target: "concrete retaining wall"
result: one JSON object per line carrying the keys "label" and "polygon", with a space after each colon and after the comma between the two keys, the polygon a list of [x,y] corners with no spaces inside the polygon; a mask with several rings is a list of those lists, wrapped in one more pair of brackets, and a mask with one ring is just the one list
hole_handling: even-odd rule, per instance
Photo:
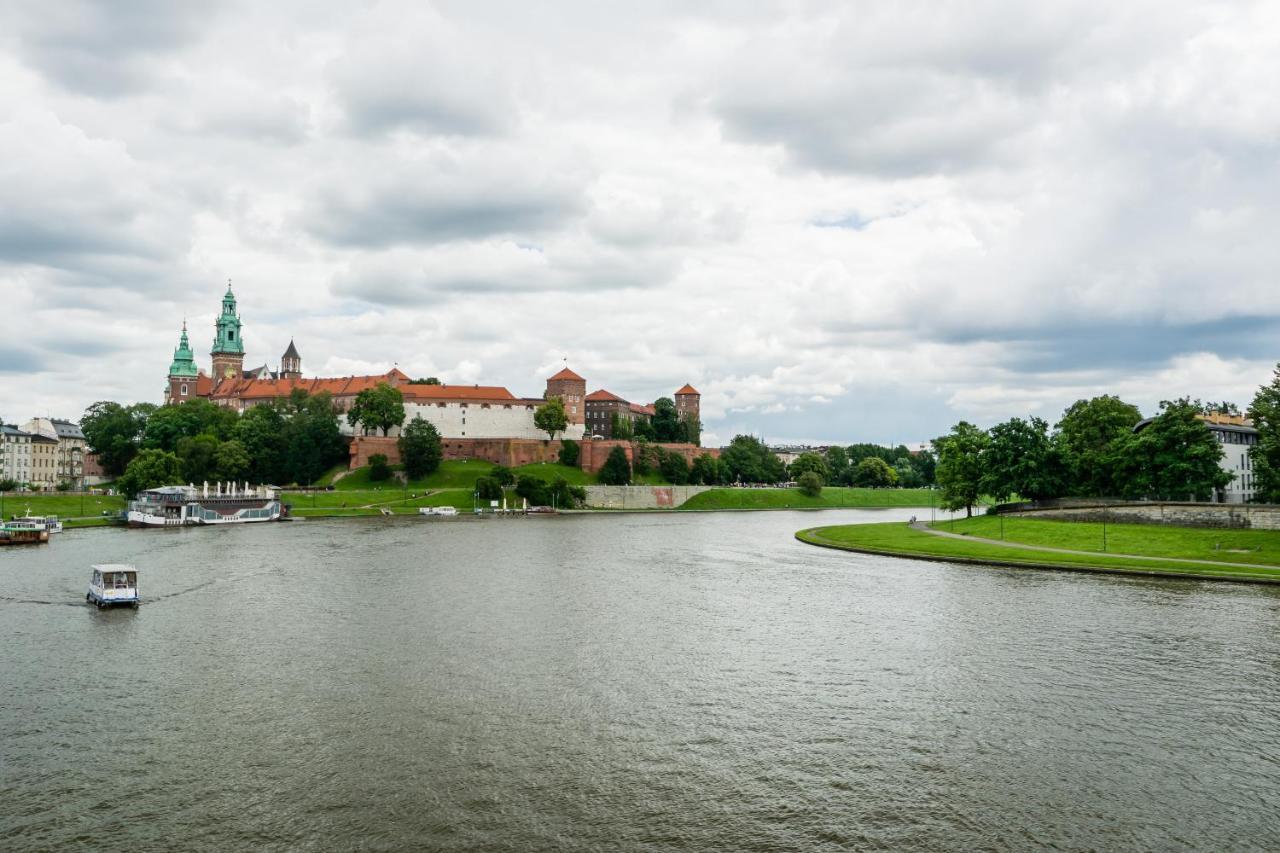
{"label": "concrete retaining wall", "polygon": [[1280,505],[1227,504],[1170,502],[1088,503],[1074,501],[1067,505],[1009,511],[1004,514],[1012,516],[1115,523],[1156,524],[1192,527],[1280,530]]}
{"label": "concrete retaining wall", "polygon": [[602,509],[667,509],[679,507],[695,495],[708,490],[713,487],[687,485],[683,486],[586,486],[586,505],[591,508]]}

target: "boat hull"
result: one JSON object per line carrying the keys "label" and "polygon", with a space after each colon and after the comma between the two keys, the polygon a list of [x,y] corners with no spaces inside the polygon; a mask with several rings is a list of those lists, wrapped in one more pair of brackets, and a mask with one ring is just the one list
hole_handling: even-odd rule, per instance
{"label": "boat hull", "polygon": [[172,527],[207,525],[238,524],[279,521],[284,513],[283,507],[278,501],[271,501],[258,506],[238,507],[231,511],[221,510],[196,504],[190,505],[177,514],[159,514],[133,509],[127,511],[126,520],[129,527],[139,528]]}

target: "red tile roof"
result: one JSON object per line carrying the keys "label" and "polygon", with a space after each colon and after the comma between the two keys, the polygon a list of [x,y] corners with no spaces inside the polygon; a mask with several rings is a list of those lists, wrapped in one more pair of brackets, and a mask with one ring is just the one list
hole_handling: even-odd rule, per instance
{"label": "red tile roof", "polygon": [[411,385],[398,386],[405,400],[430,401],[460,400],[509,401],[517,400],[507,388],[497,386],[433,385]]}
{"label": "red tile roof", "polygon": [[632,403],[629,406],[629,410],[633,413],[646,415],[651,417],[655,415],[656,411],[652,405],[644,405]]}
{"label": "red tile roof", "polygon": [[211,393],[213,389],[213,385],[212,378],[201,371],[197,376],[195,390],[195,395],[199,397],[208,397]]}
{"label": "red tile roof", "polygon": [[548,381],[565,380],[581,381],[585,383],[585,379],[566,367],[548,379]]}
{"label": "red tile roof", "polygon": [[689,384],[685,384],[682,388],[675,392],[676,396],[685,395],[691,395],[700,396],[700,393]]}
{"label": "red tile roof", "polygon": [[409,378],[396,368],[386,374],[379,375],[330,378],[276,379],[255,379],[239,378],[220,382],[210,395],[212,399],[227,399],[262,400],[288,397],[295,388],[301,388],[311,395],[327,392],[334,397],[354,396],[363,390],[373,388],[384,382],[397,386]]}
{"label": "red tile roof", "polygon": [[589,402],[627,402],[622,398],[604,389],[600,389],[585,396],[585,400]]}

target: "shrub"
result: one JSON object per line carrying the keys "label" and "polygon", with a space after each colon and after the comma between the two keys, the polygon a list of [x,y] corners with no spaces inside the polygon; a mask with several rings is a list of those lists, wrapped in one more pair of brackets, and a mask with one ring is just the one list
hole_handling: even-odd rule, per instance
{"label": "shrub", "polygon": [[598,478],[601,483],[608,485],[628,485],[631,480],[631,469],[624,450],[621,446],[615,446],[610,452],[599,472]]}
{"label": "shrub", "polygon": [[672,484],[679,485],[687,483],[689,479],[689,467],[684,458],[681,454],[667,451],[662,454],[659,469],[664,479]]}
{"label": "shrub", "polygon": [[580,448],[577,442],[569,439],[563,439],[559,452],[559,464],[571,467],[577,467],[579,463]]}
{"label": "shrub", "polygon": [[502,484],[492,477],[488,476],[479,478],[476,481],[475,487],[478,499],[484,501],[497,500],[501,500],[503,493]]}
{"label": "shrub", "polygon": [[391,478],[392,473],[386,454],[374,454],[369,457],[369,479],[373,482],[378,482],[385,481]]}
{"label": "shrub", "polygon": [[817,497],[821,495],[823,486],[823,479],[819,474],[813,471],[809,471],[800,475],[797,481],[800,491],[805,495],[809,497]]}
{"label": "shrub", "polygon": [[550,485],[540,479],[527,475],[523,475],[518,478],[516,485],[516,494],[528,501],[530,505],[539,506],[549,505],[552,501]]}
{"label": "shrub", "polygon": [[502,486],[509,486],[515,484],[515,476],[509,467],[497,465],[490,472],[488,476]]}
{"label": "shrub", "polygon": [[14,479],[0,479],[0,492],[8,492],[16,490],[19,484]]}

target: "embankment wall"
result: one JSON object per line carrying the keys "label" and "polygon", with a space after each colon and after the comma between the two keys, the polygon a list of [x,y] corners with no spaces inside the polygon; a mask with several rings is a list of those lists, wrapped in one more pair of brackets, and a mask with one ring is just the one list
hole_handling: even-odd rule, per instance
{"label": "embankment wall", "polygon": [[1061,505],[1005,510],[1005,514],[1013,516],[1082,521],[1165,525],[1193,527],[1280,530],[1280,505],[1270,505],[1167,502],[1089,503],[1071,501]]}
{"label": "embankment wall", "polygon": [[586,506],[595,509],[669,509],[679,507],[695,495],[710,489],[709,486],[586,486]]}

